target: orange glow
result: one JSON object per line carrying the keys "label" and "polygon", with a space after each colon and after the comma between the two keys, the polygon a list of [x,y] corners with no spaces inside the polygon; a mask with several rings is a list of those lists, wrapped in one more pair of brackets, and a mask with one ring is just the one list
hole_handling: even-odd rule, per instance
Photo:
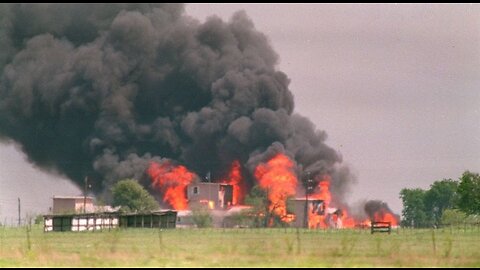
{"label": "orange glow", "polygon": [[160,164],[155,162],[151,162],[149,168],[147,169],[147,173],[150,177],[154,188],[160,190],[163,194],[163,201],[168,203],[173,208],[176,210],[184,210],[188,208],[187,200],[185,194],[186,187],[191,183],[195,176],[195,174],[187,170],[187,168],[183,166],[176,166],[167,161]]}
{"label": "orange glow", "polygon": [[328,207],[331,201],[332,197],[329,189],[330,187],[330,176],[326,175],[325,175],[321,181],[318,184],[317,188],[315,189],[313,194],[309,195],[309,198],[323,200],[326,208]]}
{"label": "orange glow", "polygon": [[310,229],[327,228],[328,226],[326,222],[326,216],[317,214],[312,211],[312,207],[310,206],[309,205],[308,214],[308,228]]}
{"label": "orange glow", "polygon": [[208,204],[209,209],[214,209],[215,207],[215,202],[213,201],[209,201]]}
{"label": "orange glow", "polygon": [[381,210],[375,213],[374,214],[374,221],[379,222],[390,222],[391,224],[391,226],[396,226],[398,225],[398,221],[396,217],[385,209],[381,209]]}
{"label": "orange glow", "polygon": [[345,228],[354,228],[356,225],[356,223],[354,219],[353,218],[346,215],[345,214],[342,218],[342,227]]}
{"label": "orange glow", "polygon": [[[342,209],[333,213],[326,213],[325,211],[323,215],[313,212],[310,206],[308,217],[308,227],[312,229],[333,227],[338,228],[353,228],[359,226],[365,226],[366,223],[370,224],[369,220],[361,221],[355,220],[353,217],[349,216],[347,209]],[[321,179],[313,193],[309,195],[309,200],[323,200],[324,204],[324,209],[327,210],[332,200],[332,195],[330,189],[331,177],[328,175],[323,175]]]}
{"label": "orange glow", "polygon": [[233,192],[232,205],[236,205],[243,204],[245,196],[246,190],[245,183],[243,180],[241,173],[241,166],[239,161],[235,160],[232,164],[231,168],[229,172],[228,178],[222,181],[224,183],[229,184],[233,186]]}
{"label": "orange glow", "polygon": [[[323,200],[324,204],[324,209],[327,209],[331,201],[332,196],[329,189],[330,185],[330,177],[326,174],[318,184],[316,189],[314,189],[314,192],[307,197],[312,200]],[[313,212],[310,206],[309,208],[308,217],[308,227],[312,229],[321,228],[328,228],[328,226],[325,214],[321,215]]]}
{"label": "orange glow", "polygon": [[362,220],[355,220],[353,217],[349,216],[348,212],[346,210],[342,210],[342,228],[347,228],[364,227],[368,227],[370,226],[370,222],[368,219]]}
{"label": "orange glow", "polygon": [[289,157],[281,153],[279,153],[265,163],[261,163],[255,168],[254,175],[259,184],[262,189],[266,190],[270,205],[268,209],[283,220],[281,221],[288,222],[292,220],[287,214],[286,201],[289,196],[295,195],[297,182],[297,178],[294,172],[294,164]]}

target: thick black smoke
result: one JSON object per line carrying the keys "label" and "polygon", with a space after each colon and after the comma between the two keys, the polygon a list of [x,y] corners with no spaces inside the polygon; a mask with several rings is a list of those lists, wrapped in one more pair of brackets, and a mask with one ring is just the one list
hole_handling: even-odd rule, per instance
{"label": "thick black smoke", "polygon": [[173,4],[137,5],[114,4],[15,4],[0,6],[0,136],[17,141],[32,162],[45,169],[59,171],[80,185],[87,174],[95,180],[97,192],[109,187],[112,183],[126,177],[141,177],[149,161],[167,158],[181,162],[200,176],[212,171],[212,177],[222,174],[236,158],[246,167],[260,161],[261,157],[273,149],[286,152],[296,161],[300,172],[309,171],[313,174],[330,173],[333,179],[333,191],[342,195],[353,178],[346,167],[339,167],[341,156],[325,143],[326,133],[316,129],[309,119],[294,113],[294,103],[287,76],[276,68],[278,58],[265,35],[257,31],[245,12],[237,12],[227,23],[214,16],[201,23],[184,14],[184,6]]}
{"label": "thick black smoke", "polygon": [[392,212],[386,203],[378,200],[371,200],[367,202],[366,202],[364,206],[365,213],[367,214],[371,221],[377,221],[374,219],[376,219],[375,215],[376,215],[382,218],[387,214],[391,214],[396,218],[397,222],[400,220],[400,217]]}

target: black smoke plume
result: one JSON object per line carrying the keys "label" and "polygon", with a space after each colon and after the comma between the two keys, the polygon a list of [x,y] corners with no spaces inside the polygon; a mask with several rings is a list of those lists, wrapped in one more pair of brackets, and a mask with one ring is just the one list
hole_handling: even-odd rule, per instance
{"label": "black smoke plume", "polygon": [[[125,177],[141,178],[150,160],[173,159],[201,176],[211,171],[213,178],[222,174],[237,158],[245,168],[260,160],[269,151],[280,149],[295,160],[301,175],[305,171],[332,174],[332,191],[344,194],[353,179],[346,168],[340,166],[341,156],[325,143],[327,136],[324,131],[317,130],[310,120],[294,112],[294,101],[287,75],[276,69],[278,58],[265,35],[257,31],[245,12],[236,12],[227,23],[214,15],[202,23],[186,15],[181,4],[11,4],[0,6],[0,137],[16,141],[33,163],[46,170],[59,171],[81,186],[86,175],[93,179],[96,192],[106,190],[113,183]],[[251,174],[247,179],[253,185]]]}
{"label": "black smoke plume", "polygon": [[386,203],[382,201],[378,200],[369,200],[369,201],[365,203],[364,208],[365,212],[368,216],[371,221],[377,221],[374,219],[376,219],[375,215],[379,216],[377,217],[383,219],[384,215],[389,214],[391,214],[396,218],[397,222],[397,224],[400,219],[400,217],[392,212]]}

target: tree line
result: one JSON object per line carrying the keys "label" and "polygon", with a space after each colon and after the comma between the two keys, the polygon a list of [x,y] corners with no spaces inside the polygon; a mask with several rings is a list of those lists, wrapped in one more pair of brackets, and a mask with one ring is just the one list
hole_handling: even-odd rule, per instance
{"label": "tree line", "polygon": [[466,170],[458,180],[446,179],[436,181],[427,189],[414,188],[412,189],[405,188],[401,190],[400,195],[403,205],[401,225],[405,227],[413,227],[417,228],[428,227],[437,227],[443,225],[449,225],[462,224],[466,222],[480,223],[480,175]]}

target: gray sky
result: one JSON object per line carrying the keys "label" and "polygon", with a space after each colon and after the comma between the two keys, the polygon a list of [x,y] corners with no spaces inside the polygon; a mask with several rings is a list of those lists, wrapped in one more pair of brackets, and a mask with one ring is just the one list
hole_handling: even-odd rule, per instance
{"label": "gray sky", "polygon": [[[401,188],[426,188],[436,180],[447,178],[457,179],[466,169],[480,173],[480,126],[478,122],[480,112],[480,6],[476,4],[382,4],[328,4],[187,4],[186,13],[202,21],[214,14],[227,21],[236,10],[245,10],[257,29],[267,35],[280,58],[279,69],[287,74],[291,81],[290,87],[295,99],[295,111],[311,119],[320,130],[325,130],[329,136],[327,144],[338,150],[357,176],[358,184],[353,187],[350,202],[362,199],[380,199],[386,201],[397,214],[403,209],[398,195]],[[17,197],[23,197],[25,211],[40,212],[49,208],[52,194],[75,195],[82,192],[65,180],[60,180],[32,167],[13,146],[4,144],[0,148],[0,222],[13,218],[17,210]],[[37,201],[47,201],[43,205]]]}
{"label": "gray sky", "polygon": [[364,4],[254,4],[241,5],[233,4],[215,5],[198,4],[186,6],[187,13],[202,20],[214,13],[227,21],[235,10],[244,9],[251,18],[257,28],[269,37],[275,50],[280,56],[279,69],[285,72],[291,80],[290,88],[295,98],[295,111],[310,118],[318,128],[326,131],[329,135],[327,143],[342,153],[344,160],[358,176],[358,184],[354,187],[350,201],[355,201],[362,198],[384,200],[399,214],[402,208],[398,192],[405,187],[428,188],[430,184],[443,178],[458,178],[465,170],[480,171],[480,126],[478,121],[480,114],[480,6],[476,5]]}

